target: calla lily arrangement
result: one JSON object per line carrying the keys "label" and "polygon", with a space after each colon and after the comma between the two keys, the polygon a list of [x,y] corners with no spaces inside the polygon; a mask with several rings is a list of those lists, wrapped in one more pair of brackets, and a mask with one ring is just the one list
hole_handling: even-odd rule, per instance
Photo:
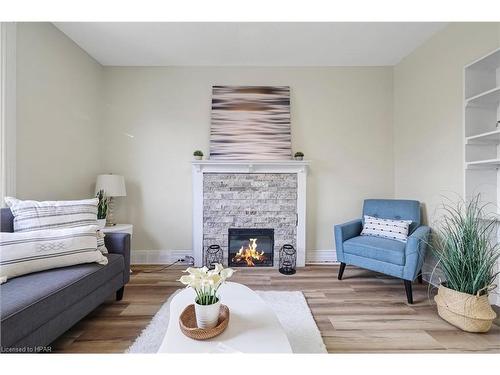
{"label": "calla lily arrangement", "polygon": [[197,268],[190,267],[186,269],[187,275],[183,275],[178,281],[185,285],[194,289],[197,296],[196,303],[200,305],[209,305],[217,303],[219,299],[216,294],[219,288],[226,280],[232,276],[235,271],[230,268],[225,268],[220,264],[215,264],[215,268],[210,271],[207,267]]}

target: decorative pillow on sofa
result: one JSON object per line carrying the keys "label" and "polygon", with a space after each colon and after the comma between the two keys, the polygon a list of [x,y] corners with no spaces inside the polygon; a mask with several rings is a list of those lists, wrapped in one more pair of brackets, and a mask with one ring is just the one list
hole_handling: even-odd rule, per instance
{"label": "decorative pillow on sofa", "polygon": [[364,225],[362,230],[361,235],[374,236],[386,238],[395,240],[403,242],[407,242],[409,227],[412,222],[411,220],[395,220],[378,218],[366,215],[364,217]]}
{"label": "decorative pillow on sofa", "polygon": [[97,248],[97,226],[92,225],[73,228],[42,230],[34,232],[18,232],[10,233],[0,232],[0,284],[11,278],[34,272],[80,264],[96,262],[103,265],[107,264],[108,260]]}
{"label": "decorative pillow on sofa", "polygon": [[[70,228],[81,226],[93,225],[97,226],[97,211],[98,199],[96,198],[81,200],[55,201],[43,201],[25,200],[25,201],[10,197],[6,197],[5,201],[14,216],[14,232],[38,231],[47,229]],[[98,248],[103,254],[108,253],[104,243],[104,233],[98,230],[97,236]]]}

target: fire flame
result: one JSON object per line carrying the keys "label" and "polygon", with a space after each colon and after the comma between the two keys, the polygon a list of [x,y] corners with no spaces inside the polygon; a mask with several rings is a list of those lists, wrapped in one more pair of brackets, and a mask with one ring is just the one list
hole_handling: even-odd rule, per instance
{"label": "fire flame", "polygon": [[255,266],[254,261],[264,261],[265,259],[264,251],[260,252],[257,249],[257,239],[251,239],[247,248],[241,247],[239,251],[237,252],[233,258],[233,262],[241,262],[245,261],[249,267]]}

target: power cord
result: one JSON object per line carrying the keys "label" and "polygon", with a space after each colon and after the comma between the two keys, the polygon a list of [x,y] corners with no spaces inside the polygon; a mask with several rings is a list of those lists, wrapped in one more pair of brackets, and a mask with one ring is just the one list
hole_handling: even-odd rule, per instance
{"label": "power cord", "polygon": [[183,262],[183,260],[178,260],[174,262],[163,267],[159,269],[146,271],[142,271],[142,273],[154,273],[163,271],[168,268],[178,263]]}
{"label": "power cord", "polygon": [[170,267],[178,263],[184,262],[188,264],[189,266],[193,266],[194,264],[194,258],[190,256],[186,256],[182,259],[179,259],[172,263],[164,266],[162,268],[153,270],[146,271],[142,271],[142,273],[150,273],[161,272]]}

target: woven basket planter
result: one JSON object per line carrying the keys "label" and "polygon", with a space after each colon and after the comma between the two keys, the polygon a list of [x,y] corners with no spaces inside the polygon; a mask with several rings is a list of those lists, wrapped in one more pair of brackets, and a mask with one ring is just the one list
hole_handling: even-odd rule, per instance
{"label": "woven basket planter", "polygon": [[438,308],[438,313],[441,318],[453,325],[467,332],[487,332],[491,328],[493,320],[496,318],[496,314],[491,307],[487,294],[481,295],[472,295],[456,291],[440,285],[438,289],[438,293],[434,298]]}

